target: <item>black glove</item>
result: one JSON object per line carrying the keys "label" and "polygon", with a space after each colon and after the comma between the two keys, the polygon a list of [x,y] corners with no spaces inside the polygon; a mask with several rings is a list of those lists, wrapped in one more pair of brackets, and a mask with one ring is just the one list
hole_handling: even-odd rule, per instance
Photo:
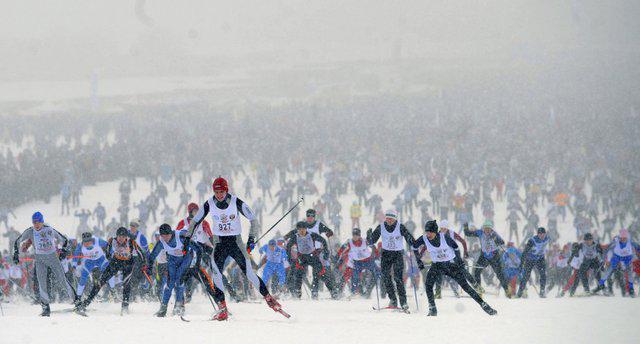
{"label": "black glove", "polygon": [[463,225],[463,229],[467,231],[469,230],[469,227],[468,222],[465,222]]}
{"label": "black glove", "polygon": [[246,244],[246,248],[248,253],[251,253],[255,246],[254,238],[253,236],[249,236],[249,237]]}
{"label": "black glove", "polygon": [[418,260],[417,265],[420,270],[424,270],[425,268],[424,263],[422,261]]}
{"label": "black glove", "polygon": [[325,234],[326,234],[327,238],[329,238],[333,236],[334,234],[334,232],[332,230],[328,229]]}
{"label": "black glove", "polygon": [[18,251],[15,251],[13,255],[13,261],[15,265],[19,264],[19,255]]}
{"label": "black glove", "polygon": [[59,255],[59,259],[61,260],[67,257],[68,252],[67,251],[65,248],[62,248],[60,251]]}

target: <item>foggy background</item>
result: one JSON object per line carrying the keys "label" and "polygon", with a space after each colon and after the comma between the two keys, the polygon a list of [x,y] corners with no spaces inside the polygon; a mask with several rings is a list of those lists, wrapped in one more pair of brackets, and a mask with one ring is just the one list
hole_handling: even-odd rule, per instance
{"label": "foggy background", "polygon": [[[403,181],[417,174],[426,180],[433,169],[449,176],[453,195],[457,178],[467,187],[476,180],[469,168],[488,179],[502,175],[517,187],[526,186],[536,177],[548,185],[550,194],[569,188],[575,181],[604,174],[612,182],[602,187],[610,196],[625,189],[624,197],[614,202],[624,203],[628,214],[636,213],[638,178],[640,59],[640,2],[634,1],[204,1],[68,1],[64,3],[33,1],[3,1],[0,13],[0,135],[2,146],[2,201],[4,210],[49,198],[71,188],[127,178],[156,176],[162,168],[200,170],[207,178],[226,173],[234,176],[242,165],[264,168],[273,179],[277,169],[314,168],[321,164],[333,171],[358,170],[385,178],[399,173]],[[620,223],[632,223],[635,218],[626,216]],[[232,156],[235,166],[221,164]],[[49,169],[39,168],[44,161]]]}
{"label": "foggy background", "polygon": [[[1,101],[47,98],[71,98],[90,95],[90,80],[98,78],[97,96],[154,90],[150,78],[167,77],[207,77],[236,79],[249,75],[252,80],[261,72],[268,72],[278,79],[278,73],[303,69],[344,67],[375,70],[377,79],[386,83],[391,76],[407,84],[408,78],[437,87],[447,82],[459,82],[486,72],[498,77],[505,74],[540,87],[551,86],[542,82],[553,80],[552,84],[573,87],[584,79],[598,78],[599,92],[609,89],[639,89],[632,80],[638,80],[639,32],[640,4],[636,1],[413,1],[190,1],[186,2],[130,0],[100,1],[65,1],[64,5],[53,2],[27,1],[3,1],[0,13],[0,62]],[[108,79],[130,78],[122,91],[113,90]],[[64,89],[51,91],[54,85],[62,85]],[[442,73],[441,77],[417,72]]]}

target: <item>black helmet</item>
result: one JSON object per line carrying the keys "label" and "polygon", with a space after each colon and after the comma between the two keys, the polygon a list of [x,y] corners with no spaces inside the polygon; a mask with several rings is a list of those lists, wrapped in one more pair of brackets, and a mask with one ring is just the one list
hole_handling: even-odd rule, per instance
{"label": "black helmet", "polygon": [[316,215],[316,211],[313,209],[308,209],[306,212],[306,217],[314,217],[315,219]]}
{"label": "black helmet", "polygon": [[88,242],[92,241],[93,237],[93,235],[89,232],[86,232],[82,233],[82,242]]}
{"label": "black helmet", "polygon": [[361,230],[358,228],[353,228],[352,231],[352,235],[362,236],[361,235]]}
{"label": "black helmet", "polygon": [[425,225],[425,231],[428,232],[438,232],[438,226],[436,220],[429,220],[431,221],[427,221]]}
{"label": "black helmet", "polygon": [[165,223],[159,227],[159,233],[162,235],[172,234],[173,232],[170,225]]}
{"label": "black helmet", "polygon": [[589,240],[593,240],[593,235],[591,233],[588,233],[584,234],[584,239],[585,241]]}
{"label": "black helmet", "polygon": [[540,227],[537,229],[537,233],[539,234],[546,233],[546,231],[544,227]]}
{"label": "black helmet", "polygon": [[296,227],[297,229],[308,228],[308,224],[304,221],[300,221],[296,223]]}
{"label": "black helmet", "polygon": [[116,232],[116,236],[128,236],[129,234],[128,230],[124,227],[119,227]]}

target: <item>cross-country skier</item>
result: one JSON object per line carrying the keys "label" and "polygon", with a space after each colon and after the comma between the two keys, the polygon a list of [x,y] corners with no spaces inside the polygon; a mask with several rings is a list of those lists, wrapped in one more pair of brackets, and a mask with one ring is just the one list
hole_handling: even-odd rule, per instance
{"label": "cross-country skier", "polygon": [[628,230],[623,229],[617,237],[612,242],[609,246],[607,253],[610,257],[609,261],[606,263],[607,269],[603,278],[599,280],[599,285],[593,292],[594,294],[604,289],[604,284],[614,270],[620,266],[623,272],[626,276],[625,284],[620,287],[624,289],[628,287],[629,294],[635,298],[635,294],[633,280],[634,273],[632,261],[640,249],[637,245],[630,240]]}
{"label": "cross-country skier", "polygon": [[501,259],[501,255],[499,251],[500,246],[504,245],[504,241],[493,229],[493,222],[487,219],[483,224],[483,225],[481,230],[469,230],[467,222],[464,225],[464,232],[466,236],[477,237],[480,239],[481,249],[481,254],[475,264],[473,273],[476,283],[474,287],[481,290],[481,271],[490,264],[507,296],[507,297],[511,297],[502,270]]}
{"label": "cross-country skier", "polygon": [[[191,239],[191,243],[197,245],[202,254],[198,255],[194,263],[185,274],[185,301],[190,302],[193,288],[193,278],[205,284],[206,292],[207,292],[213,297],[214,293],[210,276],[204,268],[211,265],[210,256],[213,250],[213,236],[208,222],[204,220],[196,227],[195,232]],[[188,216],[179,222],[176,228],[176,231],[186,230],[199,209],[198,205],[194,203],[190,203],[187,207],[188,212]]]}
{"label": "cross-country skier", "polygon": [[[569,290],[570,296],[574,295],[578,285],[577,278],[581,281],[585,292],[590,294],[588,277],[587,273],[591,269],[598,282],[601,276],[601,269],[603,264],[604,254],[602,248],[598,243],[594,241],[594,236],[590,233],[584,234],[583,242],[575,245],[575,247],[570,258],[571,261],[576,260],[580,262],[574,281]],[[564,296],[564,291],[560,294]]]}
{"label": "cross-country skier", "polygon": [[[309,231],[307,222],[301,221],[296,224],[297,232],[293,238],[288,241],[286,249],[293,261],[292,266],[294,273],[294,289],[291,291],[297,299],[301,297],[301,289],[303,277],[305,274],[307,266],[311,266],[313,277],[311,287],[311,295],[313,299],[317,299],[319,282],[320,278],[324,279],[327,286],[333,297],[337,297],[337,292],[334,287],[333,280],[327,277],[327,272],[320,259],[318,250],[316,248],[316,243],[321,243],[322,247],[321,250],[326,259],[329,254],[326,240],[318,234]],[[297,255],[291,254],[293,245],[297,245]]]}
{"label": "cross-country skier", "polygon": [[[467,269],[465,260],[469,257],[468,253],[466,240],[449,228],[448,220],[441,220],[439,228],[441,232],[448,236],[455,241],[459,242],[462,246],[463,252],[464,253],[460,254],[459,249],[460,248],[456,249],[458,254],[457,256],[463,258],[455,262],[462,266],[462,271],[465,277],[469,283],[473,284],[475,283],[475,279]],[[442,282],[442,280],[438,280],[436,284],[436,298],[440,298]],[[458,291],[455,287],[453,292],[457,295]]]}
{"label": "cross-country skier", "polygon": [[[424,246],[429,253],[432,261],[431,267],[427,273],[425,284],[429,305],[429,311],[428,316],[437,316],[437,310],[433,290],[435,282],[443,275],[449,276],[455,280],[467,294],[477,302],[488,315],[495,315],[497,312],[486,303],[482,298],[469,284],[466,280],[460,264],[455,262],[456,259],[461,259],[457,251],[458,245],[450,236],[443,233],[438,233],[438,226],[436,220],[430,220],[425,225],[425,234],[417,239],[412,246],[417,253],[420,247]],[[418,259],[418,266],[421,270],[425,268],[421,260]]]}
{"label": "cross-country skier", "polygon": [[[82,242],[78,244],[75,251],[73,260],[81,271],[80,278],[76,289],[78,296],[82,295],[89,276],[93,271],[94,269],[98,269],[102,274],[108,265],[105,253],[108,243],[100,238],[95,237],[89,232],[82,233]],[[115,285],[115,281],[112,277],[109,281],[110,288],[113,289]]]}
{"label": "cross-country skier", "polygon": [[[134,265],[131,278],[131,295],[134,300],[139,296],[143,284],[147,282],[142,271],[143,257],[134,257]],[[147,237],[140,231],[141,223],[140,219],[134,219],[130,221],[129,228],[129,233],[131,237],[141,249],[145,257],[148,257],[149,250]]]}
{"label": "cross-country skier", "polygon": [[[262,275],[262,280],[268,284],[272,276],[276,275],[280,292],[284,288],[286,281],[286,270],[289,266],[287,253],[285,249],[277,245],[276,239],[271,239],[268,244],[263,246],[259,249],[259,253],[264,255],[265,264]],[[276,296],[278,292],[276,291]]]}
{"label": "cross-country skier", "polygon": [[404,263],[404,246],[403,239],[410,247],[414,244],[414,239],[410,232],[398,220],[398,214],[396,210],[389,210],[385,212],[385,220],[374,229],[371,235],[370,241],[367,245],[374,245],[381,236],[382,238],[381,269],[382,278],[385,288],[390,300],[389,307],[398,307],[398,302],[395,291],[396,287],[401,307],[404,311],[408,309],[405,286],[403,281]]}
{"label": "cross-country skier", "polygon": [[[346,249],[341,253],[348,256],[346,268],[344,272],[344,283],[347,283],[351,278],[351,293],[356,294],[358,290],[363,288],[360,285],[360,276],[362,272],[366,270],[370,272],[375,279],[373,283],[377,283],[380,276],[379,270],[375,263],[375,258],[372,247],[368,245],[365,239],[361,237],[361,232],[359,228],[354,228],[352,231],[352,237],[345,245]],[[369,290],[363,290],[367,295]]]}
{"label": "cross-country skier", "polygon": [[99,283],[94,285],[87,298],[77,305],[76,308],[79,312],[83,312],[86,308],[93,300],[100,290],[107,282],[120,271],[123,276],[123,297],[121,307],[121,313],[128,313],[131,285],[131,276],[134,263],[134,258],[141,257],[143,270],[147,269],[146,257],[136,242],[131,238],[128,230],[124,227],[119,227],[116,232],[116,237],[109,238],[107,248],[107,257],[109,260],[109,264],[101,276]]}
{"label": "cross-country skier", "polygon": [[[219,310],[212,320],[225,320],[229,317],[224,294],[224,287],[221,273],[224,269],[224,264],[227,257],[231,257],[254,286],[258,289],[271,309],[284,314],[279,303],[269,292],[265,284],[256,274],[251,265],[247,252],[253,249],[255,236],[259,229],[259,224],[249,206],[236,196],[228,193],[228,183],[223,177],[219,177],[214,180],[212,187],[215,195],[206,201],[189,224],[188,236],[192,237],[197,226],[204,220],[207,215],[211,214],[213,228],[214,244],[212,267],[215,290],[215,299],[218,304]],[[242,230],[240,215],[246,217],[251,223],[248,240],[245,247],[241,239]]]}
{"label": "cross-country skier", "polygon": [[546,297],[546,264],[545,255],[549,239],[546,235],[546,231],[544,227],[539,227],[537,230],[537,235],[529,239],[522,254],[522,258],[519,270],[521,274],[520,279],[520,283],[517,297],[522,297],[523,292],[531,274],[531,270],[535,267],[537,269],[540,279],[540,285],[539,296],[542,298]]}
{"label": "cross-country skier", "polygon": [[[66,292],[67,296],[78,306],[78,298],[70,283],[67,279],[62,265],[60,259],[66,258],[68,241],[66,237],[49,225],[44,223],[44,216],[39,212],[35,212],[32,216],[32,220],[33,226],[28,228],[18,237],[14,243],[14,249],[13,260],[15,264],[19,264],[19,254],[18,247],[21,242],[28,240],[32,242],[35,249],[35,270],[37,275],[39,295],[42,308],[41,316],[50,316],[50,309],[49,305],[50,301],[48,281],[48,270],[50,270],[57,281]],[[60,242],[62,246],[59,257],[57,251],[57,247]]]}
{"label": "cross-country skier", "polygon": [[159,229],[160,239],[153,249],[149,256],[149,262],[153,262],[163,249],[167,255],[167,262],[168,278],[163,290],[163,294],[160,309],[155,315],[159,317],[166,317],[167,306],[173,290],[175,289],[175,303],[173,313],[182,316],[184,313],[184,284],[183,277],[189,268],[194,255],[198,254],[199,248],[183,235],[187,231],[173,231],[167,223],[161,225]]}

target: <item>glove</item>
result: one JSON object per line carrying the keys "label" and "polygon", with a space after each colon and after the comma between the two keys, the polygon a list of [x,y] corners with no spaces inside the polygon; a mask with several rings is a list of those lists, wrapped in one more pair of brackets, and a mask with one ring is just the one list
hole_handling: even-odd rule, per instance
{"label": "glove", "polygon": [[424,270],[425,268],[424,263],[422,261],[418,261],[417,264],[417,265],[420,270]]}
{"label": "glove", "polygon": [[19,264],[19,254],[16,250],[13,255],[13,261],[15,265]]}
{"label": "glove", "polygon": [[333,236],[334,234],[334,232],[333,231],[329,229],[330,230],[327,230],[326,234],[327,238],[329,238]]}
{"label": "glove", "polygon": [[250,235],[247,241],[246,248],[248,253],[251,253],[255,246],[254,237]]}
{"label": "glove", "polygon": [[295,268],[298,270],[303,270],[303,266],[300,263],[298,259],[296,259],[295,264]]}
{"label": "glove", "polygon": [[64,247],[62,250],[61,248],[59,255],[59,259],[61,259],[61,260],[67,257],[68,253],[66,249]]}
{"label": "glove", "polygon": [[463,225],[463,229],[468,231],[469,229],[468,221],[467,223],[466,221]]}
{"label": "glove", "polygon": [[324,261],[328,260],[329,256],[329,253],[327,252],[323,252],[322,255],[323,260],[326,260]]}

